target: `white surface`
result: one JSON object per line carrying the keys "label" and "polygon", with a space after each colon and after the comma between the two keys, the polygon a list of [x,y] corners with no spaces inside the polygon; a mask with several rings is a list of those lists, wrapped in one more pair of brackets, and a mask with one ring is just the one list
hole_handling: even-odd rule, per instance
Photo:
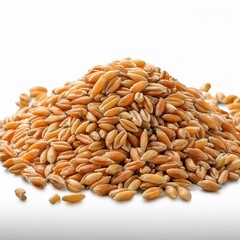
{"label": "white surface", "polygon": [[[239,72],[240,54],[240,10],[238,1],[129,1],[92,1],[26,1],[0,0],[0,118],[11,114],[16,110],[15,103],[20,93],[27,92],[31,86],[42,85],[51,89],[57,86],[61,86],[67,81],[76,79],[81,76],[92,66],[127,57],[140,58],[161,67],[189,86],[199,87],[203,82],[212,82],[213,91],[223,91],[228,94],[233,93],[240,95],[240,76]],[[4,168],[0,166],[0,239],[56,239],[214,239],[240,239],[239,223],[240,219],[240,183],[227,184],[219,194],[206,194],[198,188],[192,190],[193,199],[189,204],[178,200],[172,201],[165,197],[153,202],[145,202],[138,196],[128,203],[118,204],[107,198],[101,198],[87,192],[87,198],[80,204],[72,206],[62,203],[52,207],[47,200],[55,191],[50,185],[43,191],[37,189],[24,182],[18,177],[6,173]],[[24,187],[27,191],[28,200],[25,204],[21,202],[13,195],[16,187]]]}

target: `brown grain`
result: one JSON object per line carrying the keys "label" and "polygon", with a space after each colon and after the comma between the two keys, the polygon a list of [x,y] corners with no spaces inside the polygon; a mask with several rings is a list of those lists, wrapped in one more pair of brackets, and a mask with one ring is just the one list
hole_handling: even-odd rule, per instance
{"label": "brown grain", "polygon": [[181,199],[185,201],[190,201],[192,197],[191,194],[188,189],[187,189],[183,187],[178,187],[178,194]]}
{"label": "brown grain", "polygon": [[93,192],[97,193],[98,195],[102,195],[102,196],[106,195],[110,194],[108,193],[115,189],[117,189],[117,186],[116,185],[108,184],[100,184],[98,185],[93,188]]}
{"label": "brown grain", "polygon": [[62,199],[60,197],[57,193],[55,194],[49,198],[49,202],[54,205],[56,203],[60,201]]}
{"label": "brown grain", "polygon": [[171,169],[167,169],[166,171],[169,176],[173,178],[184,179],[188,178],[188,175],[184,170],[175,168],[169,168]]}
{"label": "brown grain", "polygon": [[[117,60],[105,65],[99,65],[92,68],[79,80],[67,83],[63,86],[55,89],[47,96],[47,88],[38,86],[30,89],[30,94],[21,94],[17,104],[19,108],[15,114],[0,121],[0,160],[10,173],[19,175],[36,186],[42,188],[49,182],[58,189],[67,188],[73,192],[80,192],[84,187],[100,195],[107,195],[111,192],[116,200],[127,200],[135,196],[135,191],[142,190],[144,199],[152,199],[158,197],[162,189],[171,198],[175,198],[178,194],[182,199],[187,201],[191,199],[191,195],[188,189],[192,183],[200,185],[205,191],[216,191],[229,180],[239,180],[240,170],[240,97],[218,93],[215,98],[208,92],[211,87],[210,83],[204,84],[199,89],[187,87],[159,68],[140,60],[127,58],[123,60]],[[227,104],[228,112],[217,107],[218,102]]]}
{"label": "brown grain", "polygon": [[148,189],[143,192],[142,197],[147,200],[151,200],[155,199],[159,197],[161,193],[161,189],[157,187],[152,187]]}
{"label": "brown grain", "polygon": [[79,194],[66,195],[62,197],[62,200],[69,203],[76,203],[82,201],[85,197],[85,195],[81,193],[77,193]]}
{"label": "brown grain", "polygon": [[162,175],[152,174],[144,174],[140,176],[140,179],[144,182],[151,183],[159,185],[166,182],[164,178],[165,177],[160,176]]}
{"label": "brown grain", "polygon": [[123,191],[115,195],[117,196],[114,196],[114,199],[118,201],[126,201],[131,199],[136,193],[136,191],[128,190],[124,191]]}
{"label": "brown grain", "polygon": [[222,188],[221,187],[221,186],[213,181],[209,180],[202,180],[204,181],[199,181],[198,184],[203,190],[211,192],[214,192]]}
{"label": "brown grain", "polygon": [[102,173],[91,173],[89,174],[84,176],[81,181],[81,184],[86,185],[91,185],[101,179],[102,175]]}
{"label": "brown grain", "polygon": [[171,186],[166,186],[165,189],[167,196],[173,199],[175,199],[177,197],[178,193],[175,187]]}
{"label": "brown grain", "polygon": [[225,184],[228,178],[228,176],[229,174],[227,170],[223,170],[225,171],[222,171],[218,179],[218,183],[221,185]]}
{"label": "brown grain", "polygon": [[157,157],[158,153],[157,151],[153,150],[149,150],[143,154],[141,158],[142,161],[148,161],[156,157]]}
{"label": "brown grain", "polygon": [[80,190],[84,189],[84,186],[77,181],[73,179],[70,179],[70,178],[66,180],[66,185],[68,189],[72,192],[77,192],[75,193],[82,191]]}
{"label": "brown grain", "polygon": [[16,190],[15,188],[15,193],[18,198],[23,201],[25,201],[27,198],[25,194],[26,194],[26,191],[25,190],[21,188],[17,188]]}

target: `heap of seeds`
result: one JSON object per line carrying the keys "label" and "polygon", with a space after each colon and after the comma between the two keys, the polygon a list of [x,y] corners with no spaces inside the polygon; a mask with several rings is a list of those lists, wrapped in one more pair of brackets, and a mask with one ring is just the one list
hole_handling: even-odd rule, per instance
{"label": "heap of seeds", "polygon": [[[79,80],[72,82],[67,82],[63,87],[54,89],[49,96],[45,87],[37,87],[30,89],[30,94],[21,94],[18,104],[19,110],[11,117],[0,122],[0,159],[11,174],[18,174],[36,186],[42,188],[49,182],[59,189],[67,187],[71,191],[77,193],[86,188],[100,195],[108,195],[118,201],[129,200],[140,190],[144,199],[153,199],[159,197],[164,190],[167,196],[174,199],[178,196],[187,202],[192,198],[189,189],[192,183],[197,184],[206,191],[218,191],[227,180],[238,180],[240,173],[240,98],[232,95],[226,97],[219,92],[215,98],[208,93],[211,84],[202,85],[201,90],[187,87],[159,68],[140,60],[126,59],[121,61],[114,61],[104,66],[100,65],[94,67],[84,76]],[[228,103],[230,113],[219,109],[218,102]]]}

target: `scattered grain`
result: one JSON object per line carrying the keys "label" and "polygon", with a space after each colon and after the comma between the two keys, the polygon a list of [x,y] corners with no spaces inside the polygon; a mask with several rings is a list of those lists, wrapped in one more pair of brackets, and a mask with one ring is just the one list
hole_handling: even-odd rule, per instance
{"label": "scattered grain", "polygon": [[60,201],[62,199],[60,197],[57,193],[55,194],[51,197],[49,198],[49,202],[54,205],[56,203]]}
{"label": "scattered grain", "polygon": [[27,198],[25,194],[26,194],[26,191],[25,190],[21,188],[17,188],[16,190],[15,188],[15,193],[18,198],[23,201],[25,201]]}

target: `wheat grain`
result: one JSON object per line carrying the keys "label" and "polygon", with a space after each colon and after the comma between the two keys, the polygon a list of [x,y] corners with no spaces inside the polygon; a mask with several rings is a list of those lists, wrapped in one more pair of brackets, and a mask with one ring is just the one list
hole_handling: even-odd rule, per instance
{"label": "wheat grain", "polygon": [[25,201],[27,198],[25,194],[26,194],[26,191],[25,190],[21,188],[17,188],[16,190],[15,188],[15,193],[18,198],[23,201]]}
{"label": "wheat grain", "polygon": [[124,170],[124,171],[117,173],[112,179],[112,184],[116,184],[124,182],[133,175],[134,172],[130,170]]}
{"label": "wheat grain", "polygon": [[157,187],[152,187],[148,189],[143,192],[142,197],[147,200],[151,200],[155,199],[159,197],[161,193],[161,189]]}
{"label": "wheat grain", "polygon": [[85,195],[81,193],[77,193],[79,194],[67,195],[64,196],[63,195],[62,200],[69,203],[76,203],[82,201],[85,197]]}
{"label": "wheat grain", "polygon": [[122,191],[118,193],[114,196],[114,199],[118,201],[126,201],[131,199],[136,193],[136,191],[130,190],[124,190],[126,191]]}
{"label": "wheat grain", "polygon": [[223,170],[220,175],[218,179],[218,183],[221,185],[225,184],[228,178],[228,174],[229,174],[227,170]]}
{"label": "wheat grain", "polygon": [[[218,93],[214,97],[208,92],[211,86],[208,82],[199,89],[187,87],[159,68],[140,60],[128,58],[124,60],[116,60],[109,64],[96,66],[91,69],[79,80],[72,82],[68,82],[62,87],[54,89],[48,97],[46,88],[38,86],[30,89],[30,95],[21,93],[18,103],[19,109],[12,117],[6,118],[0,122],[0,160],[10,173],[20,175],[36,186],[42,188],[49,182],[58,188],[67,188],[73,192],[79,192],[85,187],[100,195],[111,195],[117,200],[129,200],[139,189],[144,191],[143,198],[152,199],[160,195],[161,189],[171,198],[175,198],[178,194],[182,199],[187,201],[191,199],[191,195],[186,188],[190,188],[192,183],[200,185],[205,191],[217,191],[228,180],[238,180],[240,173],[240,97]],[[226,104],[229,112],[222,110],[217,106],[218,102]]]}
{"label": "wheat grain", "polygon": [[127,131],[133,132],[137,132],[138,130],[135,124],[130,121],[126,119],[120,119],[120,122],[123,128]]}
{"label": "wheat grain", "polygon": [[231,172],[232,171],[238,170],[240,167],[240,159],[237,159],[233,161],[228,164],[227,169],[227,170]]}
{"label": "wheat grain", "polygon": [[[134,191],[138,190],[141,184],[142,183],[140,179],[134,179],[127,187],[128,190],[134,190]],[[126,180],[125,184],[127,182]]]}
{"label": "wheat grain", "polygon": [[100,185],[96,185],[93,189],[94,190],[91,190],[99,195],[103,195],[101,196],[107,195],[113,190],[117,189],[117,186],[116,185],[108,184],[98,184]]}
{"label": "wheat grain", "polygon": [[166,171],[169,176],[173,178],[184,179],[188,178],[188,175],[184,170],[175,168],[169,168],[171,169],[167,169]]}
{"label": "wheat grain", "polygon": [[228,177],[229,181],[230,180],[236,181],[239,180],[239,175],[238,174],[233,172],[229,172]]}
{"label": "wheat grain", "polygon": [[114,175],[120,172],[122,172],[123,168],[124,167],[118,164],[111,164],[111,166],[110,164],[106,170],[106,173],[110,175]]}
{"label": "wheat grain", "polygon": [[60,197],[57,193],[55,194],[51,197],[49,198],[49,202],[54,205],[56,203],[60,201],[62,199]]}
{"label": "wheat grain", "polygon": [[76,192],[74,193],[80,192],[83,188],[84,190],[84,186],[82,184],[81,185],[79,181],[72,179],[67,179],[66,181],[66,185],[68,189],[72,192]]}
{"label": "wheat grain", "polygon": [[151,174],[144,174],[140,176],[140,179],[144,182],[155,184],[159,185],[163,183],[165,183],[165,181],[164,177],[160,176],[161,175]]}
{"label": "wheat grain", "polygon": [[91,185],[101,179],[102,175],[102,173],[88,173],[90,174],[86,174],[83,178],[82,177],[81,184],[86,185]]}
{"label": "wheat grain", "polygon": [[53,174],[49,174],[47,178],[53,185],[55,187],[59,189],[64,188],[66,185],[65,181],[61,176]]}
{"label": "wheat grain", "polygon": [[199,181],[198,184],[203,190],[211,192],[214,192],[222,188],[221,187],[221,186],[213,181],[209,180],[202,180],[204,181]]}
{"label": "wheat grain", "polygon": [[157,157],[158,153],[157,151],[153,150],[149,150],[143,154],[141,158],[142,161],[148,161],[156,157]]}
{"label": "wheat grain", "polygon": [[177,197],[178,193],[175,187],[171,186],[166,186],[165,189],[167,196],[173,199],[175,199]]}
{"label": "wheat grain", "polygon": [[190,201],[192,197],[190,191],[183,187],[178,187],[178,194],[181,199],[185,201]]}

